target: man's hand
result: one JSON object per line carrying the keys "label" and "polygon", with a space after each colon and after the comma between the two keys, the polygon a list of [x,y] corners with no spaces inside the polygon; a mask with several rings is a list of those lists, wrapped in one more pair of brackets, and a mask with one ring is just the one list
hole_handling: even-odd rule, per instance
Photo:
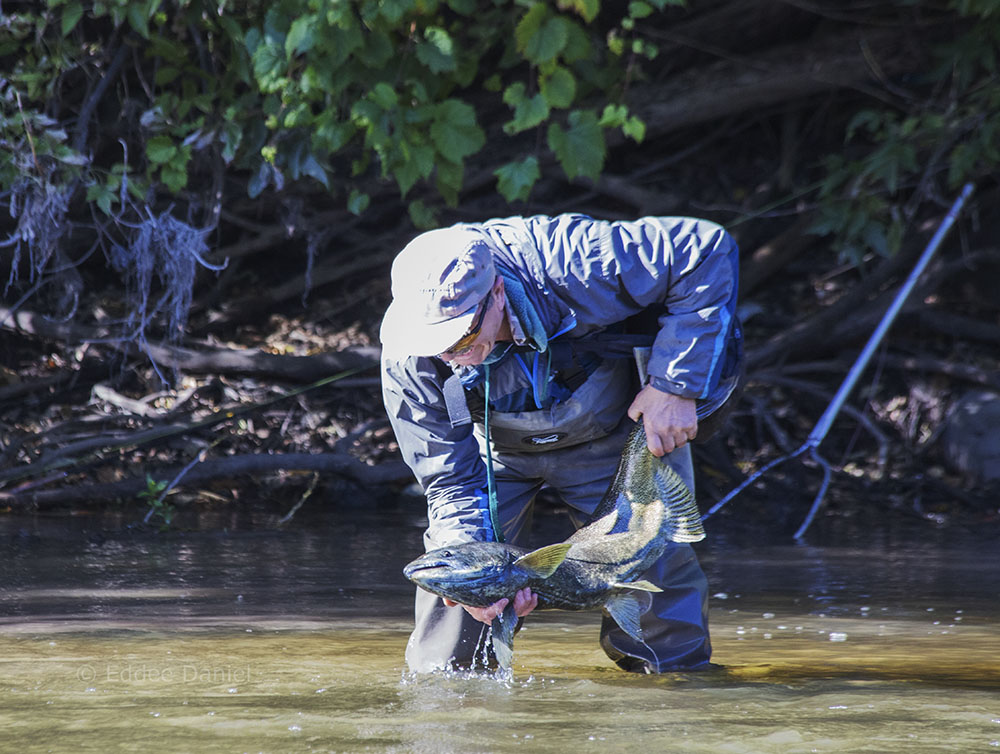
{"label": "man's hand", "polygon": [[[510,601],[505,598],[487,607],[475,607],[460,605],[475,619],[490,626],[493,620],[502,613]],[[524,617],[537,607],[539,597],[532,593],[531,589],[526,587],[518,591],[514,597],[514,610],[518,617]],[[445,605],[450,607],[460,604],[445,598],[444,601]]]}
{"label": "man's hand", "polygon": [[647,439],[647,446],[652,454],[659,457],[685,445],[696,437],[698,425],[694,400],[661,391],[650,385],[646,385],[637,395],[628,410],[628,416],[635,421],[643,420]]}

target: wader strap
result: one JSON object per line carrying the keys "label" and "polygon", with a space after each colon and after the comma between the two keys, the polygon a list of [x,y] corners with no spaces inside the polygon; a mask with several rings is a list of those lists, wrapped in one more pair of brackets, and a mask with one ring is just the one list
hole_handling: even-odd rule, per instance
{"label": "wader strap", "polygon": [[458,375],[454,373],[444,381],[442,388],[443,395],[452,428],[471,423],[472,419],[467,403],[465,392]]}
{"label": "wader strap", "polygon": [[487,449],[487,481],[489,514],[495,540],[500,543],[504,542],[504,536],[500,525],[495,487],[490,435],[489,414],[490,366],[484,364],[485,374],[485,413],[484,418],[486,451]]}

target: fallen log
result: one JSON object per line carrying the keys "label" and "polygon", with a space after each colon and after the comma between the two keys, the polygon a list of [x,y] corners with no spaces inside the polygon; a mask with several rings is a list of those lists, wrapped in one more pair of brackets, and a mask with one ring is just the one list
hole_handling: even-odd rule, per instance
{"label": "fallen log", "polygon": [[[266,454],[247,454],[208,459],[188,470],[175,484],[175,488],[189,487],[215,480],[271,473],[278,471],[311,471],[347,479],[364,486],[383,486],[412,480],[412,473],[402,461],[387,461],[371,466],[344,452],[319,454],[300,453]],[[148,488],[145,472],[141,477],[135,477],[117,482],[67,486],[49,490],[33,489],[21,491],[15,490],[0,492],[0,506],[20,507],[51,507],[65,504],[96,501],[104,501],[135,496]],[[184,469],[178,466],[147,471],[149,475],[159,481],[170,481]]]}
{"label": "fallen log", "polygon": [[250,349],[242,350],[218,348],[206,345],[194,348],[150,344],[143,350],[133,343],[114,339],[114,335],[104,328],[90,328],[70,322],[58,322],[26,310],[15,311],[0,306],[0,327],[17,332],[70,343],[105,343],[133,355],[145,354],[159,366],[191,373],[267,376],[298,382],[310,381],[351,369],[364,369],[376,366],[379,362],[380,348],[371,346],[353,347],[339,351],[306,356],[279,355]]}

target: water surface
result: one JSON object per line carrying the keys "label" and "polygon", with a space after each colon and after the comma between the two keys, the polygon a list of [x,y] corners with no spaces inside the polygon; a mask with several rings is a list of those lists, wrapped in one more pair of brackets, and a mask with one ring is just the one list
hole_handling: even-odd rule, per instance
{"label": "water surface", "polygon": [[[0,517],[0,751],[393,752],[617,751],[698,752],[965,752],[1000,750],[1000,559],[989,537],[877,531],[816,537],[820,544],[763,543],[717,526],[699,551],[712,584],[712,627],[716,667],[704,672],[641,677],[620,672],[597,647],[599,614],[550,612],[533,616],[516,640],[513,674],[505,680],[462,675],[408,677],[402,664],[413,596],[399,569],[421,549],[422,518],[397,507],[298,516],[282,530],[265,514],[227,520],[202,516],[198,531],[149,532],[123,528],[130,518],[75,519],[13,516]],[[538,538],[557,537],[558,521],[542,519]]]}

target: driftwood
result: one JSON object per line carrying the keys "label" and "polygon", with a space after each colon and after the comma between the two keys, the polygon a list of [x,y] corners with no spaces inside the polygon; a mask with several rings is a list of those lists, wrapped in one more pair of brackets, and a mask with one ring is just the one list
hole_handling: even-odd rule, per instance
{"label": "driftwood", "polygon": [[806,232],[814,220],[807,216],[797,221],[790,227],[773,239],[757,248],[746,261],[741,262],[740,277],[740,298],[744,297],[781,270],[792,260],[804,252],[817,238]]}
{"label": "driftwood", "polygon": [[[190,373],[268,376],[293,381],[306,382],[347,370],[372,368],[377,365],[381,349],[374,347],[355,347],[337,352],[303,356],[278,355],[249,349],[244,350],[226,349],[206,345],[196,349],[149,344],[145,350],[146,354],[161,366]],[[107,343],[134,355],[140,352],[136,345],[114,340],[109,330],[88,328],[68,322],[56,322],[30,311],[22,310],[16,312],[0,306],[0,322],[4,329],[71,343]]]}
{"label": "driftwood", "polygon": [[[746,57],[733,56],[705,68],[685,71],[667,81],[633,87],[628,96],[635,110],[647,124],[647,138],[655,138],[683,129],[792,101],[802,101],[819,94],[845,88],[856,89],[879,99],[895,101],[895,97],[886,93],[877,79],[912,70],[918,66],[917,52],[923,46],[891,29],[874,29],[863,33],[856,30],[828,35]],[[877,50],[877,75],[873,66],[872,50]]]}
{"label": "driftwood", "polygon": [[[215,480],[285,471],[312,471],[344,478],[364,486],[382,486],[394,483],[402,483],[412,479],[412,473],[402,461],[384,461],[372,467],[345,452],[319,454],[299,453],[269,454],[249,454],[208,459],[193,467],[176,482],[175,487],[188,487]],[[105,501],[126,497],[133,497],[148,488],[144,475],[117,482],[70,486],[48,490],[35,489],[0,491],[0,504],[19,508],[35,506],[44,507],[90,501]],[[170,481],[182,471],[183,467],[156,469],[152,474],[157,480]]]}

